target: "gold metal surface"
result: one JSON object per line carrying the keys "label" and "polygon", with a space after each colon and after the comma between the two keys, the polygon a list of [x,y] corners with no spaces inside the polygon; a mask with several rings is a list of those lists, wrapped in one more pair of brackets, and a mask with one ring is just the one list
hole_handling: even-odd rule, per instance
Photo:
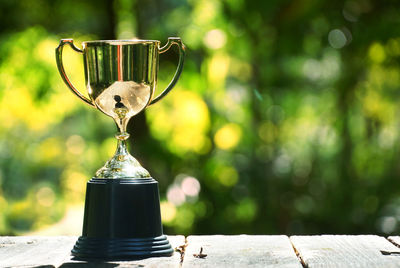
{"label": "gold metal surface", "polygon": [[[100,169],[96,173],[96,178],[141,178],[150,177],[150,175],[126,149],[125,140],[130,137],[126,130],[129,119],[150,105],[155,103],[164,97],[175,85],[182,71],[184,60],[185,48],[180,38],[173,37],[168,39],[167,44],[160,48],[160,42],[153,40],[104,40],[83,42],[83,50],[75,46],[72,39],[62,39],[56,50],[56,60],[61,77],[74,94],[86,103],[98,109],[115,120],[119,130],[116,136],[118,143],[117,150],[114,156]],[[66,75],[62,60],[63,47],[67,44],[77,52],[83,54],[87,91],[90,99],[76,89]],[[173,45],[177,45],[179,49],[179,60],[177,69],[173,79],[164,91],[154,99],[154,94],[156,87],[159,58],[159,54],[166,52]]]}

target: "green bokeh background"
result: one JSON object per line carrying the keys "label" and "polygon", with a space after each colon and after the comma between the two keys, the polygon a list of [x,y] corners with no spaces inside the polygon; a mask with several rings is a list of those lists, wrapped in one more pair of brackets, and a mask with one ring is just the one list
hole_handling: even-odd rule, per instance
{"label": "green bokeh background", "polygon": [[[115,150],[115,126],[111,119],[81,102],[64,85],[56,69],[54,51],[61,38],[73,38],[79,47],[82,41],[101,39],[156,39],[165,43],[168,36],[180,36],[188,48],[183,75],[178,84],[166,98],[130,121],[130,151],[160,183],[161,204],[164,229],[167,234],[277,234],[358,233],[398,234],[400,217],[400,141],[399,137],[400,115],[400,5],[398,1],[356,0],[340,1],[286,0],[256,1],[234,0],[161,0],[68,1],[64,0],[1,0],[0,5],[0,187],[0,235],[34,234],[80,234],[85,184]],[[85,90],[82,57],[68,48],[65,52],[64,61],[68,73],[78,89]],[[172,77],[177,63],[176,48],[161,56],[158,89],[162,90]]]}

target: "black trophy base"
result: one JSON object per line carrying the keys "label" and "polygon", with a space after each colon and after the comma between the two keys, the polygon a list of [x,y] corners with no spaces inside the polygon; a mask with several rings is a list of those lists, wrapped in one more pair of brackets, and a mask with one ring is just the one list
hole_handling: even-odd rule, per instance
{"label": "black trophy base", "polygon": [[131,239],[113,238],[115,239],[108,239],[92,238],[81,236],[76,243],[72,251],[72,255],[79,259],[93,259],[116,260],[123,260],[138,259],[151,257],[172,256],[173,250],[165,235],[153,238]]}
{"label": "black trophy base", "polygon": [[78,240],[71,252],[76,259],[91,260],[89,259],[114,260],[124,260],[137,259],[160,256],[172,256],[173,250],[165,235],[163,233],[160,212],[158,185],[157,181],[151,178],[141,179],[100,179],[94,178],[87,183],[84,220],[82,236]]}

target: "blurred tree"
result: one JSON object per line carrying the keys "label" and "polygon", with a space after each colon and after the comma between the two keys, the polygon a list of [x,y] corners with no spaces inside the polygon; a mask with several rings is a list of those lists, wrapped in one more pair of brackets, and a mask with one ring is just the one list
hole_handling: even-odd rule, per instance
{"label": "blurred tree", "polygon": [[[391,234],[397,231],[400,218],[399,162],[398,105],[400,78],[398,59],[400,54],[399,5],[396,1],[352,0],[334,2],[328,1],[255,1],[229,0],[177,1],[173,0],[153,1],[134,0],[90,1],[41,0],[37,1],[1,1],[0,8],[4,14],[0,19],[0,103],[2,124],[0,128],[0,233],[7,234],[42,227],[60,219],[69,203],[82,203],[85,182],[111,154],[115,147],[111,120],[81,104],[66,89],[56,71],[53,55],[58,39],[72,36],[78,39],[123,39],[136,37],[166,41],[167,36],[182,36],[188,52],[183,75],[177,86],[165,99],[134,118],[130,125],[132,152],[160,183],[162,196],[162,213],[167,233],[267,233],[368,233]],[[176,67],[176,50],[160,56],[159,91],[167,85]],[[83,90],[81,58],[66,54],[73,81],[78,81]]]}

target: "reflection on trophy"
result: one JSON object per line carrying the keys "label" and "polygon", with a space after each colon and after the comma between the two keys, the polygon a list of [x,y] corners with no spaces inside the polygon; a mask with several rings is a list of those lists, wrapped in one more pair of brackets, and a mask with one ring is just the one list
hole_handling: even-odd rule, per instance
{"label": "reflection on trophy", "polygon": [[[87,184],[84,219],[82,236],[78,240],[72,250],[72,255],[81,259],[127,259],[156,256],[169,256],[173,254],[173,250],[162,230],[159,200],[158,184],[133,156],[129,154],[126,145],[126,141],[129,137],[126,128],[130,118],[137,114],[148,106],[155,103],[165,96],[175,85],[182,71],[184,59],[184,46],[179,38],[169,38],[166,45],[160,48],[160,42],[151,40],[115,40],[83,42],[82,50],[75,46],[72,39],[62,39],[56,50],[56,59],[58,68],[62,78],[67,85],[80,99],[114,119],[118,127],[117,140],[117,149],[113,157],[107,161]],[[65,44],[83,55],[85,70],[85,76],[89,99],[74,87],[66,75],[62,60],[62,51]],[[166,52],[173,45],[177,45],[179,49],[179,63],[174,77],[171,82],[161,94],[154,98],[157,76],[159,54]]]}

